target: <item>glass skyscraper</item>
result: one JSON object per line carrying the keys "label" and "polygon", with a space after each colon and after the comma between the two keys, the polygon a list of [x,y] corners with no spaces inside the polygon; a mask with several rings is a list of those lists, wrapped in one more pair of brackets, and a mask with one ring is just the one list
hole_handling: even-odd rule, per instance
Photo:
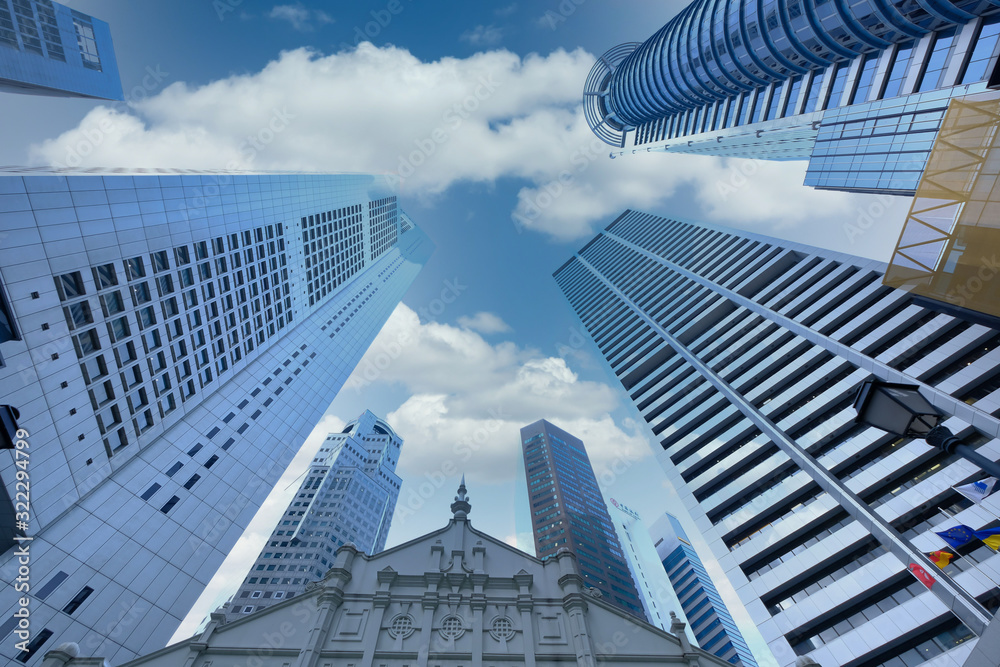
{"label": "glass skyscraper", "polygon": [[123,100],[123,93],[109,27],[102,21],[50,0],[0,0],[0,91],[43,95],[81,97],[114,100]]}
{"label": "glass skyscraper", "polygon": [[251,569],[244,583],[236,593],[229,611],[231,620],[304,592],[308,583],[321,578],[332,565],[336,549],[350,542],[361,552],[371,555],[384,550],[401,482],[395,470],[403,440],[383,421],[367,410],[358,419],[347,424],[342,432],[328,436],[318,452],[301,485]]}
{"label": "glass skyscraper", "polygon": [[1000,42],[1000,6],[983,0],[884,1],[862,0],[852,3],[765,0],[760,3],[714,0],[695,0],[645,42],[621,44],[600,57],[585,83],[584,110],[594,134],[615,148],[611,157],[654,150],[776,160],[810,160],[805,184],[825,189],[912,195],[916,189],[950,98],[986,91],[993,81]]}
{"label": "glass skyscraper", "polygon": [[6,327],[0,329],[0,404],[18,408],[20,426],[28,432],[31,507],[27,530],[11,522],[21,464],[11,451],[0,463],[4,525],[0,579],[13,582],[21,566],[16,537],[30,536],[30,651],[14,648],[20,593],[8,585],[0,596],[0,657],[36,665],[47,650],[70,641],[119,663],[164,645],[203,590],[426,261],[432,244],[398,207],[394,184],[382,177],[362,175],[241,175],[183,174],[80,176],[55,174],[0,177],[0,290]]}
{"label": "glass skyscraper", "polygon": [[923,554],[945,546],[934,532],[962,523],[977,529],[996,525],[999,506],[995,496],[977,507],[951,487],[980,479],[983,472],[960,457],[856,423],[852,399],[865,379],[918,384],[963,441],[994,461],[1000,457],[1000,331],[915,304],[910,294],[881,285],[884,263],[716,226],[626,211],[554,273],[556,281],[654,435],[661,465],[780,665],[789,666],[806,653],[820,664],[846,667],[915,664],[946,652],[960,665],[997,607],[998,586],[982,572],[1000,565],[1000,557],[979,541],[968,542],[942,574]]}
{"label": "glass skyscraper", "polygon": [[696,551],[693,547],[678,520],[670,514],[665,514],[652,524],[647,534],[653,542],[658,559],[666,573],[700,647],[737,665],[756,667],[757,663]]}
{"label": "glass skyscraper", "polygon": [[582,441],[545,420],[541,420],[520,429],[536,556],[541,559],[553,556],[565,548],[576,555],[580,572],[586,585],[600,592],[604,600],[645,620],[645,614],[622,549]]}

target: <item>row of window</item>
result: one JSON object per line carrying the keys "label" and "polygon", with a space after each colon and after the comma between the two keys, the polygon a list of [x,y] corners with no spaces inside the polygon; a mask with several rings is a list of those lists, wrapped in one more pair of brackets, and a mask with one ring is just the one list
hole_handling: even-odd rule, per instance
{"label": "row of window", "polygon": [[[849,82],[850,61],[835,64],[826,69],[790,78],[719,102],[642,125],[635,132],[634,145],[742,126],[783,117],[809,113],[868,101],[892,98],[904,93],[934,90],[944,85],[943,76],[950,61],[959,27],[951,27],[934,34],[911,91],[902,88],[912,64],[916,40],[905,41],[893,47],[885,73],[878,81],[876,74],[882,51],[859,56],[858,74]],[[985,18],[956,83],[962,84],[979,82],[988,77],[987,66],[992,62],[1000,36],[1000,14]],[[824,96],[819,98],[826,77],[833,79]],[[849,83],[852,87],[845,97],[844,92]],[[872,95],[872,88],[878,84],[877,92]]]}

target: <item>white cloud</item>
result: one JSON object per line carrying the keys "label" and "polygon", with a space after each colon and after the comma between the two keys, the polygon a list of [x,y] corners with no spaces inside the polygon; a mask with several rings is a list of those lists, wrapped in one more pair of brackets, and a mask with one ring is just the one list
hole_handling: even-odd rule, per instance
{"label": "white cloud", "polygon": [[272,8],[268,14],[269,18],[286,21],[296,30],[302,32],[310,32],[316,29],[316,25],[332,24],[335,20],[328,14],[321,10],[309,10],[300,3],[292,5],[278,5]]}
{"label": "white cloud", "polygon": [[517,2],[498,8],[494,10],[494,15],[501,17],[507,17],[515,13],[518,7]]}
{"label": "white cloud", "polygon": [[460,39],[469,43],[474,46],[488,46],[498,44],[501,40],[503,36],[503,30],[493,25],[486,26],[482,25],[477,25],[474,29],[465,31],[460,37]]}
{"label": "white cloud", "polygon": [[400,303],[347,384],[358,388],[378,381],[403,385],[409,398],[385,417],[405,441],[399,464],[404,479],[466,472],[471,478],[494,483],[513,480],[520,465],[519,428],[544,418],[584,440],[597,474],[614,476],[651,452],[640,425],[629,421],[619,427],[609,414],[620,405],[617,391],[603,383],[580,380],[561,357],[549,357],[506,341],[492,345],[471,329],[436,323],[422,323],[415,311]]}
{"label": "white cloud", "polygon": [[495,314],[487,312],[480,312],[472,316],[460,316],[457,321],[459,325],[465,328],[485,334],[489,334],[507,332],[511,331],[510,326]]}
{"label": "white cloud", "polygon": [[434,197],[458,182],[492,183],[507,177],[526,183],[510,206],[516,225],[567,241],[584,237],[627,207],[651,209],[665,205],[675,193],[691,193],[701,218],[771,229],[804,221],[813,229],[838,230],[855,212],[859,196],[819,191],[801,185],[805,162],[759,162],[749,169],[744,161],[699,156],[652,153],[608,159],[610,148],[592,135],[580,110],[581,87],[595,58],[582,50],[521,57],[502,49],[424,63],[404,49],[366,44],[327,57],[305,49],[285,52],[258,72],[231,76],[199,87],[176,82],[148,99],[134,102],[128,113],[102,106],[91,111],[76,128],[32,148],[32,163],[77,166],[279,169],[310,171],[396,172],[405,177],[407,191],[421,197]]}

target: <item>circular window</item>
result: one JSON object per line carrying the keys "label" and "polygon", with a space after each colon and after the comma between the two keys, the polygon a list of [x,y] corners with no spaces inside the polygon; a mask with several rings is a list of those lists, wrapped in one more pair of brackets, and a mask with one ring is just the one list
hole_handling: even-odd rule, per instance
{"label": "circular window", "polygon": [[513,624],[510,618],[504,616],[495,618],[492,623],[491,634],[495,639],[506,641],[512,639],[515,633]]}
{"label": "circular window", "polygon": [[440,634],[445,638],[454,640],[459,638],[465,633],[464,623],[460,617],[452,615],[443,619],[440,630]]}
{"label": "circular window", "polygon": [[394,638],[405,638],[412,634],[414,630],[413,618],[406,614],[399,614],[392,619],[389,630],[389,634]]}

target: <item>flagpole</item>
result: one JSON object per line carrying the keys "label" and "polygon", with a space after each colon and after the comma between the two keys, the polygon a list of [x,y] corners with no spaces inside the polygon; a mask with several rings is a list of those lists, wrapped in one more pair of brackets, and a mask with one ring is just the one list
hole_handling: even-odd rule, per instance
{"label": "flagpole", "polygon": [[[994,587],[1000,587],[1000,584],[982,570],[978,561],[965,556],[969,561],[973,563],[973,568],[987,580],[991,582]],[[936,526],[932,531],[940,540],[946,542],[946,548],[951,549],[955,554],[956,558],[964,558],[958,552],[958,548],[954,547],[938,534]],[[938,507],[939,513],[943,514],[948,519],[953,520],[955,517],[942,508]],[[991,547],[983,541],[979,540],[983,544],[996,553],[996,550]]]}

